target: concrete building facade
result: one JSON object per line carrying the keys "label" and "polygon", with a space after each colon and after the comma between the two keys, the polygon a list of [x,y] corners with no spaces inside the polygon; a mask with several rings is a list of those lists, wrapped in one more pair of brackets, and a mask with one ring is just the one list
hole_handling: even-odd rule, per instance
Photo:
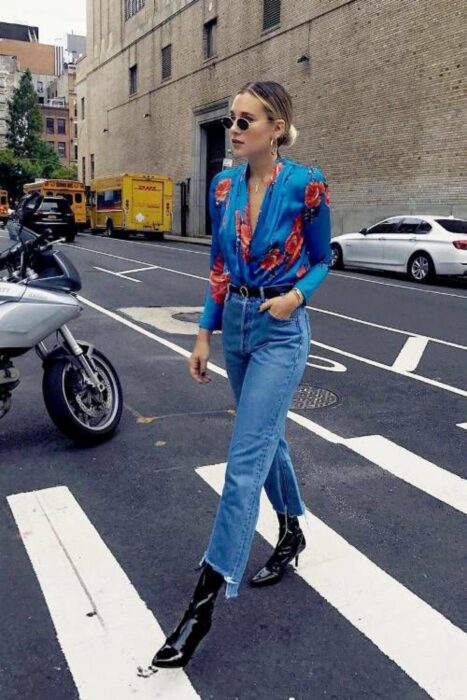
{"label": "concrete building facade", "polygon": [[[300,133],[296,146],[281,153],[301,163],[319,165],[330,183],[334,235],[368,225],[391,214],[416,212],[467,215],[467,173],[465,168],[467,135],[465,68],[462,58],[465,35],[465,2],[457,0],[439,4],[426,0],[408,3],[394,0],[192,0],[87,0],[87,56],[77,64],[78,140],[80,175],[89,183],[91,161],[96,175],[105,175],[127,170],[161,172],[188,186],[188,233],[201,236],[210,231],[205,196],[210,178],[221,166],[229,147],[228,134],[220,127],[219,118],[227,112],[238,89],[249,80],[277,80],[289,90],[294,103],[294,122]],[[174,231],[180,230],[179,186],[175,188]]]}

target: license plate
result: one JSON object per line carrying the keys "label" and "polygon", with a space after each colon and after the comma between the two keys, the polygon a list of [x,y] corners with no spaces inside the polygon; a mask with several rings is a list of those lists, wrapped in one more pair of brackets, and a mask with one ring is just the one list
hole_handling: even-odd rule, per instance
{"label": "license plate", "polygon": [[57,216],[53,214],[49,214],[48,217],[48,219],[57,219]]}

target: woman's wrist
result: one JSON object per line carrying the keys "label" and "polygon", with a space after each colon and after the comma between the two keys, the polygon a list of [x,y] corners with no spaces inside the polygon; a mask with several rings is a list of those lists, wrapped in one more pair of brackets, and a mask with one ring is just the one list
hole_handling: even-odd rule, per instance
{"label": "woman's wrist", "polygon": [[304,296],[300,289],[296,288],[298,287],[293,287],[290,293],[293,295],[296,300],[298,306],[302,305],[304,301]]}

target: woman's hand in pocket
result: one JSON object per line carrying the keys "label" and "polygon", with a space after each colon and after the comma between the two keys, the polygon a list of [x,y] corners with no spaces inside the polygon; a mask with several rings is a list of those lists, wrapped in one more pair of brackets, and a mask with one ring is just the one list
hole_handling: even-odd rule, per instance
{"label": "woman's hand in pocket", "polygon": [[188,361],[189,367],[189,373],[194,380],[199,383],[208,383],[212,380],[207,371],[207,366],[210,354],[210,344],[207,338],[198,336],[191,355]]}
{"label": "woman's hand in pocket", "polygon": [[280,320],[286,320],[296,308],[300,305],[294,292],[290,292],[268,299],[260,305],[259,310],[261,312],[268,310],[270,314]]}

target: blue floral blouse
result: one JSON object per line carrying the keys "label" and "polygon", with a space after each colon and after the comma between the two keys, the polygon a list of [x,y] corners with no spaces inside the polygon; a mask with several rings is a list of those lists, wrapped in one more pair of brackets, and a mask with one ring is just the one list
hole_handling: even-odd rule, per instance
{"label": "blue floral blouse", "polygon": [[210,256],[210,273],[203,312],[198,327],[213,330],[221,330],[223,305],[230,281],[235,286],[247,285],[252,287],[293,284],[301,290],[306,302],[327,274],[331,256],[330,198],[326,178],[318,167],[305,166],[281,156],[277,159],[273,174],[265,192],[255,230],[251,227],[248,188],[249,162],[217,173],[212,180],[209,189],[209,209],[212,225],[212,240]]}

